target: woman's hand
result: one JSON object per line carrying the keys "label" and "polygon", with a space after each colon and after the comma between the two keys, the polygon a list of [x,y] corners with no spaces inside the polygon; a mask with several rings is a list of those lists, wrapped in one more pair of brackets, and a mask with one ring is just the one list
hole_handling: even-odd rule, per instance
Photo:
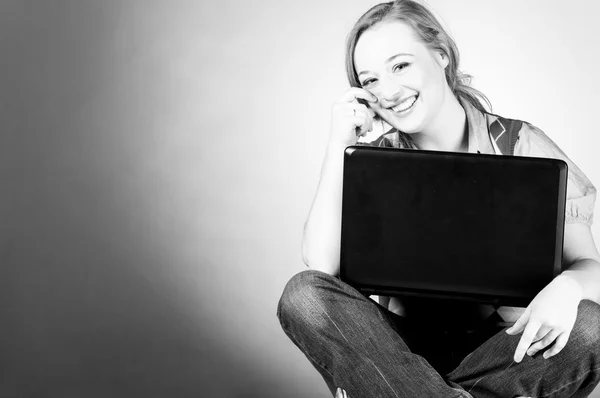
{"label": "woman's hand", "polygon": [[526,353],[531,356],[555,342],[554,346],[549,349],[544,353],[543,357],[548,358],[560,352],[566,345],[575,322],[579,303],[582,298],[582,288],[576,281],[566,276],[559,276],[550,283],[534,298],[520,318],[506,332],[511,335],[517,334],[524,331],[516,350],[514,357],[514,362],[520,362]]}
{"label": "woman's hand", "polygon": [[344,147],[356,144],[358,138],[372,130],[373,123],[374,111],[365,105],[358,102],[358,98],[373,103],[377,102],[377,98],[366,90],[356,87],[352,87],[334,104],[332,111],[331,125],[329,142],[335,146]]}
{"label": "woman's hand", "polygon": [[346,392],[342,389],[338,387],[336,391],[335,398],[349,398]]}

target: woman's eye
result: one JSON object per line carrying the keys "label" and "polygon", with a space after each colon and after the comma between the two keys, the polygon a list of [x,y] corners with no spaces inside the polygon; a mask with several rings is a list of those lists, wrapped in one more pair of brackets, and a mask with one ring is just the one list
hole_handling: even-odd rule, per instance
{"label": "woman's eye", "polygon": [[392,68],[393,72],[397,72],[402,70],[409,66],[409,63],[401,63],[396,65]]}
{"label": "woman's eye", "polygon": [[377,80],[375,79],[368,79],[363,82],[360,84],[364,87],[369,85],[375,82]]}

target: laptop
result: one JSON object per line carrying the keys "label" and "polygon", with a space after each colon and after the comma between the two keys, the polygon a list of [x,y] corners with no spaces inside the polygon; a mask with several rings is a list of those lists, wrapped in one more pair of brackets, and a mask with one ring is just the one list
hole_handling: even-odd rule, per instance
{"label": "laptop", "polygon": [[340,278],[366,295],[410,296],[471,301],[499,305],[526,307],[540,290],[562,271],[562,257],[567,176],[567,163],[556,159],[357,146],[345,149],[344,160],[340,271]]}

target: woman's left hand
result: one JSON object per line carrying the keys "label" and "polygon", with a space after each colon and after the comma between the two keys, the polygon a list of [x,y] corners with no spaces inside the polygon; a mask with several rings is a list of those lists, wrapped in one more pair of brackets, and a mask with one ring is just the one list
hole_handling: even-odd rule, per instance
{"label": "woman's left hand", "polygon": [[554,345],[544,353],[543,357],[548,358],[557,354],[565,347],[576,319],[579,303],[582,298],[582,288],[576,281],[567,276],[559,275],[540,292],[536,296],[529,305],[526,310],[510,329],[506,330],[509,335],[514,335],[524,331],[516,350],[513,361],[519,363],[526,353],[531,356],[556,341]]}

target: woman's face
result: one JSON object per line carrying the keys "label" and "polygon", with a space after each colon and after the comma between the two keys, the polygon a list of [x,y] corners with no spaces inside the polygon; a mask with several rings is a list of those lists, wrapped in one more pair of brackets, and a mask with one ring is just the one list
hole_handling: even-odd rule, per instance
{"label": "woman's face", "polygon": [[419,40],[411,27],[399,21],[390,21],[377,24],[365,31],[359,39],[356,46],[354,56],[356,71],[362,87],[378,97],[378,102],[369,104],[377,114],[394,128],[409,134],[424,131],[441,109],[448,89],[444,70],[448,63],[447,57],[441,53],[430,49]]}

